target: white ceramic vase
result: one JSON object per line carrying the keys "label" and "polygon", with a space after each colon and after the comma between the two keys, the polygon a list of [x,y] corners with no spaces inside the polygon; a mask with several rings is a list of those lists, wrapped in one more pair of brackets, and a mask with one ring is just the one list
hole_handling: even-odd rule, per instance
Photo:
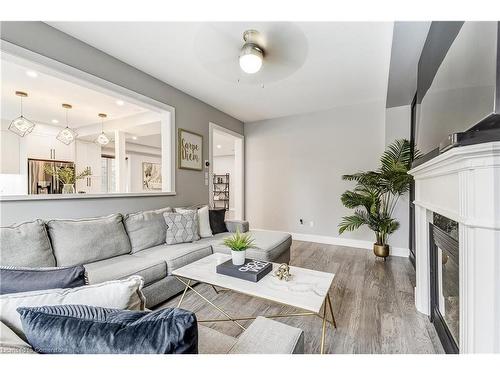
{"label": "white ceramic vase", "polygon": [[241,251],[237,251],[231,250],[232,257],[232,261],[233,265],[242,265],[245,263],[246,251],[246,250]]}

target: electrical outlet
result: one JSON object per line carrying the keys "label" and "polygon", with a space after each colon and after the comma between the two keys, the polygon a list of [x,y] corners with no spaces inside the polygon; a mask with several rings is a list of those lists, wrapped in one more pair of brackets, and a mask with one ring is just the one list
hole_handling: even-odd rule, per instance
{"label": "electrical outlet", "polygon": [[314,227],[314,222],[312,221],[310,221],[309,224],[310,227]]}

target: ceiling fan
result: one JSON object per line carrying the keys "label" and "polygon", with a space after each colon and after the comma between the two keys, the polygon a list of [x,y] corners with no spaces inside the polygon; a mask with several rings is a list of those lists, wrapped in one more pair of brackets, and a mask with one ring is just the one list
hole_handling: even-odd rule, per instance
{"label": "ceiling fan", "polygon": [[[301,28],[295,23],[285,22],[233,23],[220,22],[202,24],[195,37],[194,44],[194,50],[201,65],[212,74],[221,79],[234,83],[257,85],[261,85],[281,80],[293,74],[304,64],[308,51],[308,45],[307,40]],[[240,36],[243,35],[243,44]]]}

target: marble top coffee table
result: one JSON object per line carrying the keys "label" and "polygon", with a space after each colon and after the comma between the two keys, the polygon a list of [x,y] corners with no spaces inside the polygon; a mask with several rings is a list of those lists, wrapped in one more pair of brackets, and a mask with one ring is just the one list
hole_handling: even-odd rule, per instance
{"label": "marble top coffee table", "polygon": [[[268,318],[275,318],[295,316],[319,316],[322,320],[321,354],[323,353],[327,321],[336,328],[331,301],[329,295],[329,291],[335,275],[330,273],[290,266],[291,277],[289,281],[281,280],[273,275],[279,264],[273,262],[273,270],[256,283],[229,276],[218,274],[215,266],[231,259],[231,255],[215,253],[171,272],[186,287],[177,306],[180,307],[188,290],[193,292],[223,314],[227,319],[198,320],[198,322],[232,321],[242,329],[246,329],[238,322],[255,319],[257,317],[233,317],[219,307],[192,287],[192,282],[199,282],[211,285],[217,293],[221,292],[215,287],[222,288],[254,297],[268,300],[300,309],[305,311],[294,313],[266,316]],[[327,319],[327,304],[331,319]]]}

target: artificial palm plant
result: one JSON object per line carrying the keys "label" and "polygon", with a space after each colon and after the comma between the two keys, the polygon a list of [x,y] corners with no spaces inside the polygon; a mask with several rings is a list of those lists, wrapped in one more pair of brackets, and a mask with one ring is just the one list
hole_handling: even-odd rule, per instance
{"label": "artificial palm plant", "polygon": [[[375,171],[360,172],[355,174],[341,176],[344,180],[357,182],[355,188],[342,194],[341,200],[345,207],[355,210],[353,215],[343,217],[339,225],[339,233],[341,234],[345,231],[354,231],[365,224],[376,234],[376,242],[374,246],[374,252],[380,256],[388,256],[387,238],[399,228],[399,222],[392,217],[395,208],[400,197],[408,191],[413,177],[407,173],[414,159],[419,156],[418,151],[414,150],[408,140],[402,139],[393,142],[385,151],[380,160],[380,168]],[[382,246],[382,250],[376,246]]]}

